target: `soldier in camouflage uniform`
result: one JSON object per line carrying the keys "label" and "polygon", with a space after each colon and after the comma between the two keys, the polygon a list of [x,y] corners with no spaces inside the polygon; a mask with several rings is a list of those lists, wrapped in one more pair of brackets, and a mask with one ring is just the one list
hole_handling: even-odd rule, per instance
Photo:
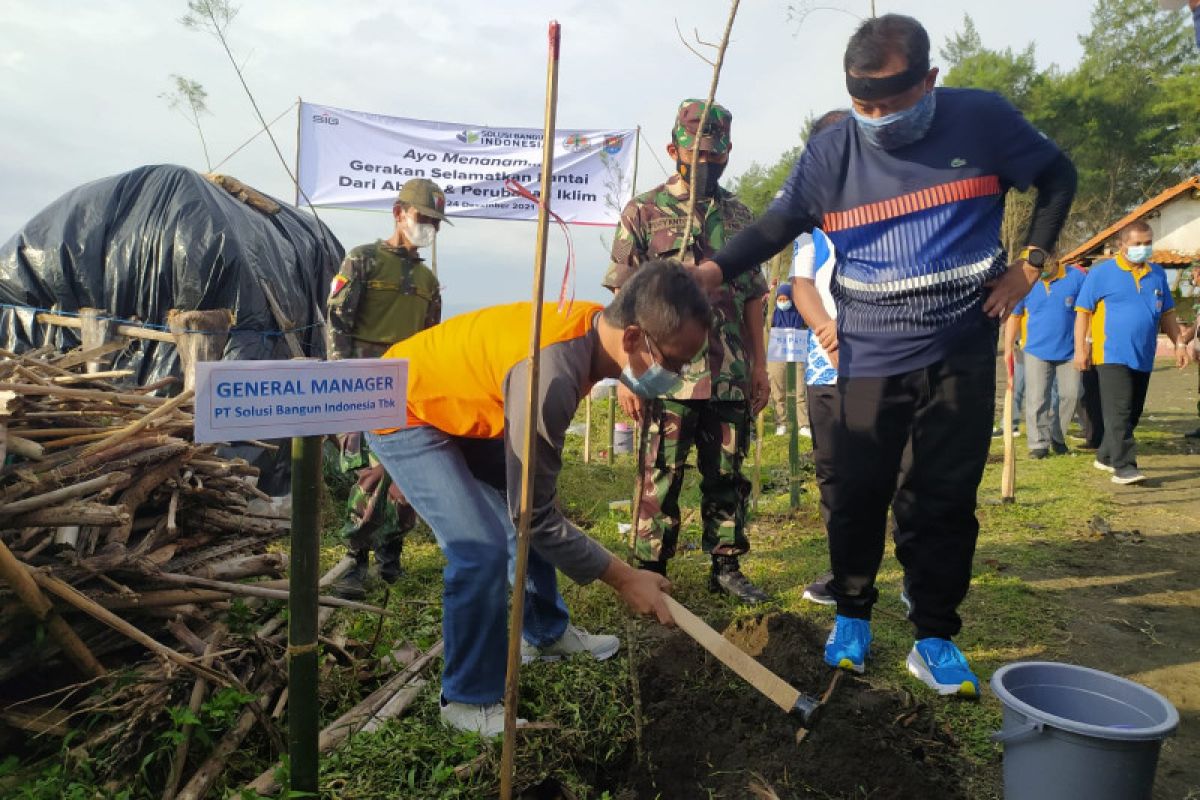
{"label": "soldier in camouflage uniform", "polygon": [[[391,238],[352,249],[332,282],[328,305],[329,359],[378,358],[393,344],[441,321],[441,298],[437,278],[418,256],[418,248],[430,246],[441,221],[446,220],[444,195],[436,184],[426,179],[412,179],[403,186],[393,209],[395,228]],[[339,435],[340,468],[356,478],[347,503],[348,520],[341,533],[355,559],[355,567],[337,584],[336,592],[345,597],[364,597],[370,552],[374,549],[381,578],[390,583],[401,575],[400,558],[404,534],[415,526],[417,516],[363,440],[361,432]]]}
{"label": "soldier in camouflage uniform", "polygon": [[[751,485],[742,472],[754,417],[769,399],[762,324],[767,286],[760,274],[746,274],[711,298],[714,318],[708,345],[684,371],[684,388],[673,395],[644,404],[622,385],[617,392],[624,410],[639,420],[644,411],[649,424],[640,484],[643,488],[635,528],[635,555],[643,568],[666,574],[666,561],[674,554],[681,521],[678,501],[689,451],[694,447],[702,481],[703,551],[712,555],[711,589],[754,604],[767,597],[741,573],[738,557],[750,549],[745,532],[746,503]],[[717,184],[730,152],[731,115],[724,107],[714,104],[706,120],[696,166],[690,162],[704,101],[687,99],[679,108],[668,153],[676,162],[678,172],[665,183],[635,197],[624,210],[614,238],[611,263],[603,284],[615,292],[646,261],[672,257],[690,266],[707,259],[753,219],[747,207]],[[681,252],[693,169],[698,194],[691,242],[686,252]]]}

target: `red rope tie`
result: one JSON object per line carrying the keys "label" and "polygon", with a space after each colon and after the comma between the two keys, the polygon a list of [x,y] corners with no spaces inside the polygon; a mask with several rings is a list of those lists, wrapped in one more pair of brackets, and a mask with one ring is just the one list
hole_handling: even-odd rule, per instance
{"label": "red rope tie", "polygon": [[511,178],[505,180],[505,189],[511,193],[534,203],[548,214],[560,227],[565,237],[567,248],[567,254],[560,291],[557,311],[562,314],[569,313],[575,297],[575,259],[573,243],[568,225],[561,217],[547,206],[543,199],[534,194],[524,186]]}

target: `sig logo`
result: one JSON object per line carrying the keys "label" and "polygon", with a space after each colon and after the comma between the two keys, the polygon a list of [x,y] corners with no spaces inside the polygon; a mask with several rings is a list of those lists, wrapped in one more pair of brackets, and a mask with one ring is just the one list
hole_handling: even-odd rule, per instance
{"label": "sig logo", "polygon": [[338,118],[328,114],[318,113],[312,116],[313,123],[318,124],[339,125],[340,123]]}
{"label": "sig logo", "polygon": [[455,138],[459,141],[465,144],[477,144],[480,140],[480,134],[478,130],[465,129],[456,134]]}

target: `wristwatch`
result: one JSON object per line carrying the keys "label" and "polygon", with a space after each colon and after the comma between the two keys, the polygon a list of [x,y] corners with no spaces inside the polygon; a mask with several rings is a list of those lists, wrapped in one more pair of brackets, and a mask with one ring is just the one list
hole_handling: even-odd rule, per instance
{"label": "wristwatch", "polygon": [[1026,262],[1040,271],[1041,277],[1046,278],[1053,274],[1053,270],[1048,268],[1049,258],[1048,253],[1044,250],[1038,247],[1032,245],[1028,245],[1021,250],[1018,255],[1018,260]]}

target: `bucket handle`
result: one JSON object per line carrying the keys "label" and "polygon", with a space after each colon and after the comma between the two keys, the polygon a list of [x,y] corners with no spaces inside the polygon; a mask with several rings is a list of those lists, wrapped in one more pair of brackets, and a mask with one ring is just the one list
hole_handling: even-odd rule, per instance
{"label": "bucket handle", "polygon": [[992,741],[1001,744],[1006,744],[1013,743],[1028,739],[1042,732],[1045,725],[1041,722],[1032,722],[1028,721],[1011,729],[994,732],[990,737]]}

